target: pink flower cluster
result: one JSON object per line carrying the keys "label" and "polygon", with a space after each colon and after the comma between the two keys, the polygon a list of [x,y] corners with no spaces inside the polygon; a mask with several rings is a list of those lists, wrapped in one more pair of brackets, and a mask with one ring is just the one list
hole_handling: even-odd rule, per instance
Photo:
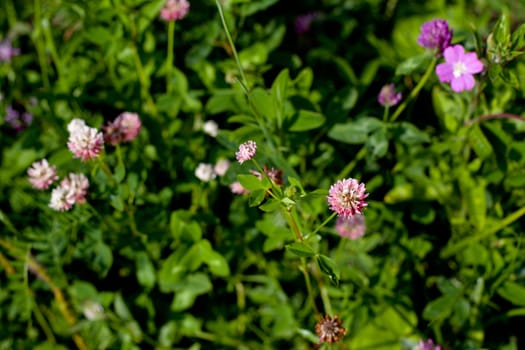
{"label": "pink flower cluster", "polygon": [[102,133],[97,130],[86,125],[84,120],[80,119],[73,119],[68,125],[68,130],[70,133],[67,145],[70,150],[73,154],[75,158],[79,158],[84,161],[98,157],[103,147],[104,141]]}
{"label": "pink flower cluster", "polygon": [[365,199],[368,195],[364,183],[359,183],[356,179],[351,178],[338,181],[330,187],[327,199],[331,210],[335,211],[340,216],[346,219],[348,219],[357,214],[362,214],[363,208],[368,205],[365,201]]}
{"label": "pink flower cluster", "polygon": [[[49,206],[53,209],[59,211],[65,211],[71,209],[75,203],[82,204],[86,202],[87,190],[89,186],[89,182],[84,174],[71,173],[61,181],[59,185],[52,190]],[[48,164],[47,158],[33,163],[27,171],[30,182],[34,188],[42,190],[49,188],[52,183],[59,178],[56,173],[56,166]]]}
{"label": "pink flower cluster", "polygon": [[84,204],[86,201],[87,190],[89,186],[89,182],[85,175],[83,174],[70,173],[67,177],[63,179],[58,187],[54,188],[51,194],[51,199],[49,205],[52,209],[59,211],[66,211],[72,208],[75,203]]}
{"label": "pink flower cluster", "polygon": [[387,84],[382,87],[378,96],[378,100],[379,104],[385,107],[389,107],[394,106],[398,104],[402,98],[402,93],[395,90],[395,86],[392,82],[391,84]]}
{"label": "pink flower cluster", "polygon": [[43,190],[48,188],[53,182],[59,178],[56,174],[56,166],[52,165],[49,165],[47,159],[43,159],[40,161],[34,162],[31,166],[27,171],[29,177],[29,181],[35,189]]}
{"label": "pink flower cluster", "polygon": [[179,20],[185,17],[189,11],[190,3],[186,0],[167,0],[164,6],[161,10],[160,16],[163,20],[168,21],[174,21]]}
{"label": "pink flower cluster", "polygon": [[250,160],[255,156],[257,148],[257,145],[255,141],[249,140],[239,146],[239,151],[235,153],[237,161],[241,164],[246,161]]}
{"label": "pink flower cluster", "polygon": [[422,340],[418,342],[418,350],[441,350],[441,347],[438,345],[434,345],[433,340],[429,339],[426,342],[422,341]]}
{"label": "pink flower cluster", "polygon": [[18,48],[13,48],[9,39],[5,39],[7,40],[0,41],[0,62],[7,62],[11,61],[11,58],[20,54],[20,49]]}
{"label": "pink flower cluster", "polygon": [[123,142],[129,142],[135,139],[139,133],[141,129],[142,124],[138,114],[130,112],[123,112],[112,122],[108,122],[107,125],[103,126],[103,133],[104,141],[109,144],[114,146]]}
{"label": "pink flower cluster", "polygon": [[353,240],[357,239],[361,237],[365,234],[366,229],[364,215],[357,214],[347,218],[340,216],[338,217],[336,223],[335,228],[339,235],[346,238]]}
{"label": "pink flower cluster", "polygon": [[417,40],[418,44],[423,47],[433,50],[436,50],[437,55],[440,56],[446,48],[450,46],[451,40],[452,40],[453,32],[448,26],[448,22],[442,19],[434,19],[424,23],[421,27],[420,34]]}

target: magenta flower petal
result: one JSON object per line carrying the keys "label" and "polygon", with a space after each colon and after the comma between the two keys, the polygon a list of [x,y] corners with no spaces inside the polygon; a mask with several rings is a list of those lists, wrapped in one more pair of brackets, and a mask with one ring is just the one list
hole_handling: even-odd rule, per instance
{"label": "magenta flower petal", "polygon": [[449,82],[453,91],[458,92],[466,90],[471,90],[475,85],[475,80],[473,75],[483,71],[483,64],[477,57],[476,53],[466,53],[462,45],[454,45],[445,49],[444,54],[445,63],[438,64],[435,70],[438,77],[441,82]]}
{"label": "magenta flower petal", "polygon": [[452,66],[446,63],[442,63],[442,64],[437,65],[436,70],[438,77],[441,82],[449,82],[454,78]]}

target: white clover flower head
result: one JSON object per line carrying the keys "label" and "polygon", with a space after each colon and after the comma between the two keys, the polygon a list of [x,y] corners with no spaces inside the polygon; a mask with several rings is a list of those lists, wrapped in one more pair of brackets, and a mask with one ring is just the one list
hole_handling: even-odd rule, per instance
{"label": "white clover flower head", "polygon": [[216,177],[216,175],[211,164],[204,163],[200,163],[195,170],[195,176],[202,181],[207,182],[211,181],[212,180]]}

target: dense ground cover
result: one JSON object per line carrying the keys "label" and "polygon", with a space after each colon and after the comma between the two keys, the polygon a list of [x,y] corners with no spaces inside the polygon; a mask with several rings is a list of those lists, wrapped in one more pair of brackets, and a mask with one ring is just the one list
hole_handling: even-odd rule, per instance
{"label": "dense ground cover", "polygon": [[2,0],[0,8],[0,349],[420,349],[484,349],[513,350],[525,347],[521,332],[525,314],[524,222],[525,208],[525,60],[525,5],[515,1],[316,1],[238,0],[211,1],[151,0]]}

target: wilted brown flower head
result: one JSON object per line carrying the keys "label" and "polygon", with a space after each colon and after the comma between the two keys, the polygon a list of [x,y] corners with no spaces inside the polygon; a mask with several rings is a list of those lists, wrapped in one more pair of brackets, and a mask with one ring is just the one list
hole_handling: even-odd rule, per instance
{"label": "wilted brown flower head", "polygon": [[337,314],[333,317],[326,315],[318,322],[315,327],[316,334],[318,335],[320,342],[325,342],[329,343],[338,342],[346,333],[346,328],[342,327],[342,323]]}
{"label": "wilted brown flower head", "polygon": [[[282,185],[283,182],[282,177],[282,170],[273,168],[269,168],[265,165],[263,165],[263,170],[264,172],[273,183],[278,186]],[[262,179],[262,175],[259,171],[253,170],[251,170],[251,173],[260,179]]]}

